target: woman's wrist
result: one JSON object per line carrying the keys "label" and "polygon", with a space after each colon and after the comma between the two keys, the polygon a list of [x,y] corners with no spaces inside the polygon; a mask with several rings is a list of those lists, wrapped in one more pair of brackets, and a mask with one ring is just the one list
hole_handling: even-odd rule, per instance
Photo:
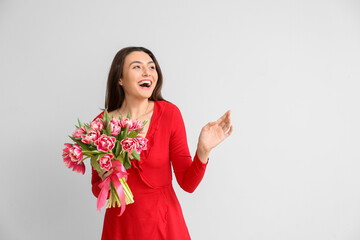
{"label": "woman's wrist", "polygon": [[207,149],[200,145],[198,145],[197,148],[197,155],[200,161],[205,164],[208,162],[208,158],[210,153],[210,150]]}

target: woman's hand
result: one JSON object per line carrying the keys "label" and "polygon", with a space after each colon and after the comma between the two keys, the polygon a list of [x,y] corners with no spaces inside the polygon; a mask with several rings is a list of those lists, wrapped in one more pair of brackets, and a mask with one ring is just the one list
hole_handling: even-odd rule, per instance
{"label": "woman's hand", "polygon": [[197,153],[199,158],[203,163],[207,163],[208,156],[211,150],[219,144],[229,136],[231,135],[233,128],[231,124],[230,113],[229,109],[224,115],[214,122],[210,122],[202,128],[199,138]]}
{"label": "woman's hand", "polygon": [[102,181],[108,177],[109,176],[110,176],[113,171],[113,169],[108,170],[110,171],[105,171],[98,173],[99,177],[103,180]]}

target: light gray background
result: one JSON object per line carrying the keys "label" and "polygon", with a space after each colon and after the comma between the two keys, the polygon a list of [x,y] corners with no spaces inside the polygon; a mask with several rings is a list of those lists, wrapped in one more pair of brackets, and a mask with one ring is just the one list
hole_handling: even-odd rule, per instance
{"label": "light gray background", "polygon": [[319,240],[339,239],[344,240],[360,239],[360,126],[359,104],[360,100],[360,2],[347,0],[219,1],[109,1],[69,0],[53,1],[43,0],[21,1],[0,0],[0,5],[1,155],[0,239],[100,239],[103,214],[96,211],[96,200],[91,193],[89,163],[84,177],[65,168],[61,155],[64,142],[69,142],[67,135],[72,133],[77,117],[86,122],[92,120],[103,107],[107,74],[114,55],[121,48],[132,45],[148,47],[157,56],[164,74],[163,96],[181,108],[186,125],[190,150],[194,154],[201,127],[231,109],[234,128],[233,135],[212,152],[204,180],[193,194],[184,193],[175,184],[192,239]]}

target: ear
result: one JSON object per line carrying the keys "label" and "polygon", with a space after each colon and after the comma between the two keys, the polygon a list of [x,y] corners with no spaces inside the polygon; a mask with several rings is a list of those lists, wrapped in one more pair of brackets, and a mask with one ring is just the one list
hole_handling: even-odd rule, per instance
{"label": "ear", "polygon": [[122,80],[121,78],[118,82],[121,87],[123,85]]}

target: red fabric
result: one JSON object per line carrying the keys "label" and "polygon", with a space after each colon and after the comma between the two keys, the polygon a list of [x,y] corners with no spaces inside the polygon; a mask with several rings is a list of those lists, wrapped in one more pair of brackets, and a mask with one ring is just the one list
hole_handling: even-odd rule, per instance
{"label": "red fabric", "polygon": [[[181,208],[172,186],[172,180],[171,163],[177,180],[181,188],[188,192],[193,192],[203,178],[207,164],[203,164],[195,154],[193,162],[189,152],[184,123],[179,109],[174,105],[165,101],[156,101],[152,118],[147,135],[148,141],[148,149],[142,152],[140,162],[136,160],[132,161],[132,166],[128,171],[128,184],[134,195],[134,203],[126,206],[126,210],[122,216],[118,216],[120,208],[110,208],[106,210],[102,236],[102,240],[119,240],[124,239],[128,240],[151,239],[158,239],[185,240],[190,238],[183,216]],[[98,185],[101,181],[96,171],[93,168],[92,175],[92,188],[93,194],[97,197],[100,191]],[[101,113],[98,117],[102,117]]]}

